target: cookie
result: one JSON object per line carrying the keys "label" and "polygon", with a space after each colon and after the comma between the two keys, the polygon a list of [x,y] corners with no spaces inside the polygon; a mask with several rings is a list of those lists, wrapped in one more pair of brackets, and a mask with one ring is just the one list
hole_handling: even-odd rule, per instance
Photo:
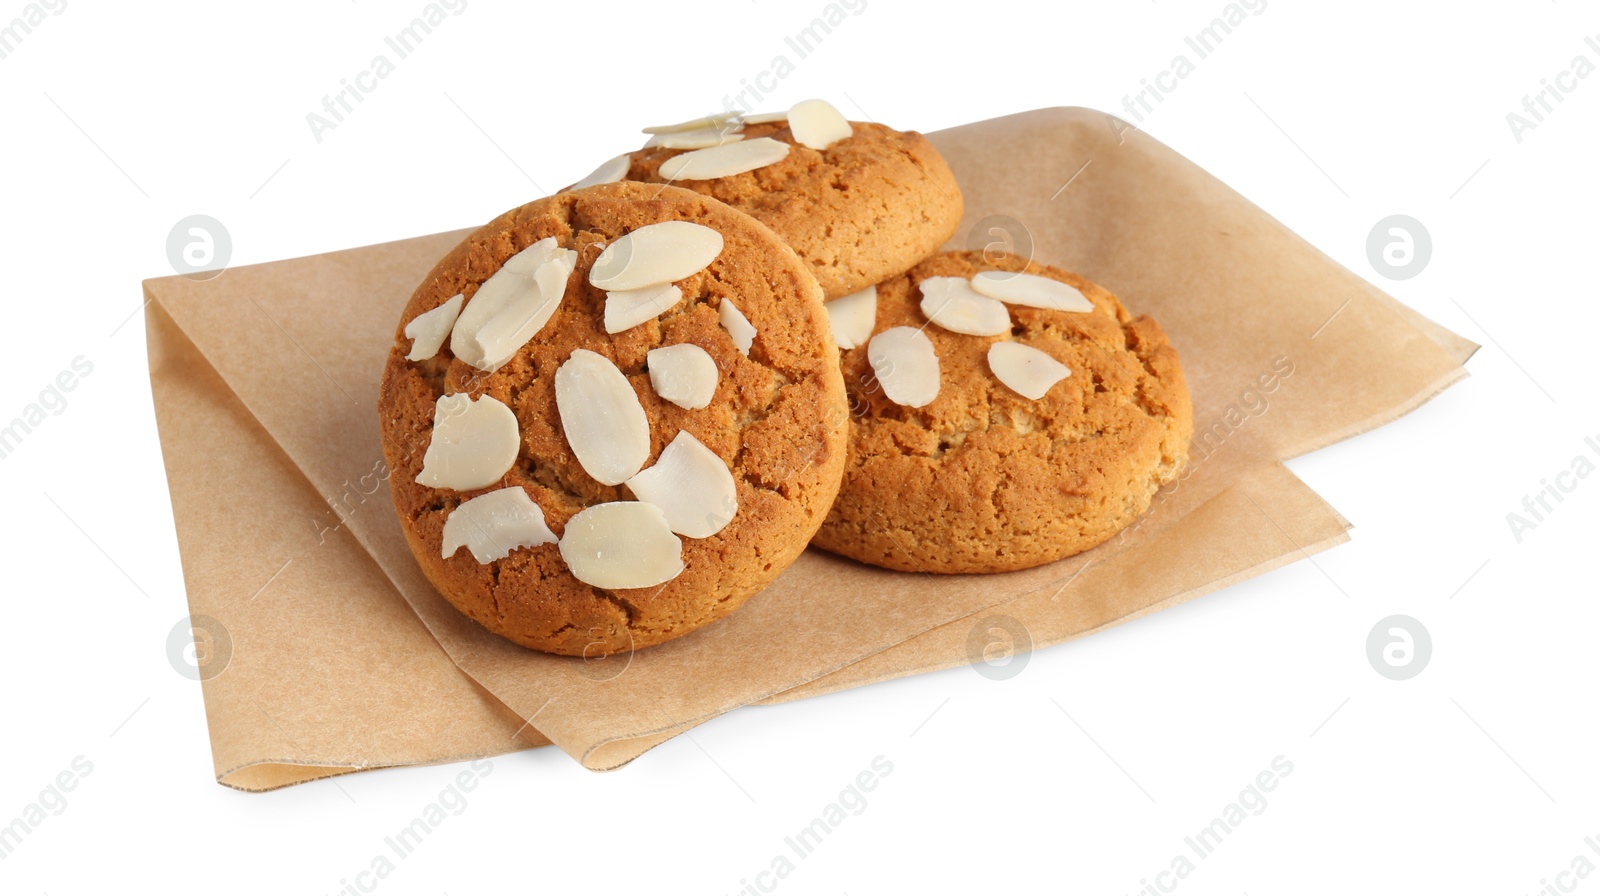
{"label": "cookie", "polygon": [[899,570],[939,573],[988,573],[1034,567],[1093,548],[1127,526],[1148,508],[1157,490],[1183,469],[1192,429],[1192,409],[1177,353],[1154,319],[1130,315],[1112,293],[1073,274],[1010,255],[959,252],[936,255],[877,287],[876,308],[829,303],[843,350],[841,361],[851,399],[852,433],[843,486],[813,545],[868,563]]}
{"label": "cookie", "polygon": [[[960,190],[949,167],[923,135],[865,122],[849,122],[821,101],[806,101],[782,117],[714,118],[684,124],[685,129],[652,137],[667,144],[646,147],[627,155],[626,180],[673,184],[714,197],[762,221],[784,239],[810,267],[827,298],[841,297],[903,272],[938,249],[955,232],[964,210]],[[745,155],[752,163],[766,160],[750,146],[779,151],[773,142],[787,146],[787,153],[754,169],[710,178],[695,175],[729,168],[673,170],[683,157],[694,153],[709,157]],[[821,135],[807,135],[804,121],[790,121],[808,107],[830,119]]]}
{"label": "cookie", "polygon": [[822,522],[838,489],[847,440],[845,393],[820,291],[806,266],[768,227],[708,196],[669,186],[617,182],[559,194],[510,210],[473,233],[437,264],[404,308],[382,380],[379,408],[391,489],[401,526],[423,572],[448,601],[492,632],[539,651],[593,657],[659,644],[728,615],[793,562]]}

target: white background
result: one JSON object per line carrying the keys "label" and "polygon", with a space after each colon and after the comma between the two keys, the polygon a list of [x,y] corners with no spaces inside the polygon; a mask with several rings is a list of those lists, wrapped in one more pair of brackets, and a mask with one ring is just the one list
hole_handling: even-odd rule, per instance
{"label": "white background", "polygon": [[[1134,894],[1280,754],[1294,771],[1176,890],[1185,893],[1376,892],[1537,893],[1547,880],[1600,895],[1600,876],[1557,878],[1600,832],[1594,578],[1600,475],[1587,479],[1519,544],[1505,517],[1600,438],[1594,369],[1600,74],[1587,78],[1519,143],[1505,117],[1582,54],[1599,64],[1600,13],[1589,3],[1269,3],[1170,94],[1144,127],[1248,196],[1343,264],[1484,347],[1468,380],[1400,422],[1291,464],[1355,524],[1352,543],[1168,612],[1031,657],[1022,675],[997,683],[963,668],[790,705],[736,711],[612,774],[591,774],[552,748],[499,758],[470,801],[379,885],[379,892],[584,891],[735,893],[878,755],[894,765],[868,802],[776,888],[784,893],[1055,891]],[[141,318],[139,280],[169,273],[165,238],[179,218],[209,213],[230,230],[238,265],[470,226],[576,178],[638,139],[637,127],[708,112],[769,65],[824,2],[501,4],[470,0],[318,144],[305,120],[423,7],[423,3],[132,4],[69,0],[0,61],[0,228],[9,373],[0,384],[0,418],[9,420],[78,355],[94,364],[66,406],[3,460],[6,622],[0,626],[4,824],[80,754],[94,771],[0,866],[4,892],[106,893],[146,880],[174,892],[335,893],[457,774],[456,766],[369,773],[253,796],[214,784],[199,687],[172,670],[163,645],[187,608],[149,395]],[[1116,110],[1225,7],[1222,1],[1052,4],[1049,14],[988,3],[947,8],[867,0],[761,106],[826,96],[851,116],[926,131],[1035,107],[1076,104]],[[1365,657],[1367,631],[1395,612],[1421,619],[1435,645],[1429,666],[1408,682],[1380,678]],[[1422,220],[1435,246],[1426,271],[1404,283],[1381,279],[1366,258],[1368,230],[1395,212]],[[25,9],[21,0],[0,0],[0,23]]]}

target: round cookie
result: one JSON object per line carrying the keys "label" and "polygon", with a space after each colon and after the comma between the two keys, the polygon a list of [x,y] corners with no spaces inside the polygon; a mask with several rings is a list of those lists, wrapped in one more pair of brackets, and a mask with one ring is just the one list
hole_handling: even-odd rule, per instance
{"label": "round cookie", "polygon": [[739,133],[745,141],[771,137],[791,146],[785,158],[751,171],[707,180],[673,179],[661,175],[661,164],[690,150],[648,146],[631,154],[626,180],[673,184],[717,198],[767,224],[807,263],[828,299],[844,296],[901,273],[934,252],[955,233],[964,209],[959,186],[945,161],[921,133],[897,131],[877,123],[849,122],[852,133],[819,151],[797,142],[786,120],[746,124]]}
{"label": "round cookie", "polygon": [[[827,513],[838,487],[847,439],[845,394],[821,294],[806,267],[770,229],[708,196],[668,186],[618,182],[555,195],[507,212],[473,233],[440,261],[417,289],[402,315],[381,385],[379,412],[393,499],[406,537],[425,575],[452,604],[484,627],[519,644],[552,653],[593,657],[653,645],[690,632],[735,610],[797,558]],[[575,514],[602,503],[634,501],[628,485],[602,485],[573,450],[565,414],[582,415],[582,405],[558,401],[558,370],[581,349],[598,354],[620,370],[649,423],[647,472],[681,431],[695,437],[731,474],[738,512],[709,537],[681,537],[682,573],[651,587],[600,587],[578,580],[555,541],[516,547],[500,558],[479,563],[469,545],[442,557],[448,519],[466,501],[505,489],[520,489],[538,507],[551,536],[562,537]],[[547,237],[577,254],[554,314],[502,365],[491,373],[455,356],[451,337],[429,358],[408,361],[415,345],[405,330],[414,320],[464,294],[463,322],[480,287],[512,257]],[[721,249],[703,270],[674,279],[683,299],[658,316],[610,335],[605,326],[606,293],[590,283],[591,269],[605,247],[650,224],[689,221],[720,233]],[[420,484],[442,396],[456,393],[496,399],[516,417],[515,461],[492,485],[460,491]],[[715,364],[715,386],[709,404],[694,410],[659,397],[646,362],[649,350],[682,343],[700,347]],[[746,357],[718,315],[730,301],[756,330]],[[646,550],[634,539],[623,550]]]}
{"label": "round cookie", "polygon": [[[862,561],[898,570],[939,573],[988,573],[1033,567],[1093,548],[1125,527],[1148,508],[1156,491],[1184,468],[1192,427],[1192,409],[1177,353],[1152,318],[1131,316],[1110,292],[1071,273],[1009,255],[959,252],[937,255],[879,286],[873,334],[901,326],[920,329],[930,340],[938,358],[938,393],[923,407],[906,407],[889,399],[869,359],[870,342],[843,352],[841,360],[851,401],[852,433],[843,486],[813,545]],[[988,270],[1023,272],[1063,283],[1081,291],[1094,310],[1079,312],[1006,304],[1010,329],[994,337],[947,331],[922,313],[922,282],[931,277],[967,278]],[[1040,350],[1071,371],[1035,401],[1002,384],[989,363],[989,346],[1008,340]],[[990,307],[1004,328],[1006,314]]]}

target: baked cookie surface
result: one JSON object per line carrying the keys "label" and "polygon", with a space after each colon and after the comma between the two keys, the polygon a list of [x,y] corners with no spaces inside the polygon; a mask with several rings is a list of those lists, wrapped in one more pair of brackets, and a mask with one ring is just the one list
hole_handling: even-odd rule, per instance
{"label": "baked cookie surface", "polygon": [[[473,233],[438,263],[411,298],[401,318],[381,384],[379,411],[392,494],[403,530],[425,575],[453,605],[494,633],[541,651],[593,657],[660,643],[698,628],[736,609],[795,560],[822,521],[836,493],[847,440],[845,394],[820,292],[804,264],[771,231],[713,198],[668,186],[619,182],[547,197],[508,212]],[[593,559],[613,563],[606,551],[662,551],[664,538],[680,540],[682,572],[649,587],[606,587],[579,580],[567,559],[576,555],[573,518],[587,509],[636,501],[633,485],[600,482],[594,452],[614,454],[615,395],[597,387],[560,393],[567,371],[590,365],[625,377],[594,380],[633,394],[648,423],[648,456],[634,466],[649,472],[683,433],[705,447],[713,476],[725,465],[738,506],[730,520],[673,522],[675,536],[658,527],[606,541],[598,520],[583,543]],[[459,357],[452,345],[488,354],[489,338],[462,344],[453,331],[432,356],[410,361],[407,354],[425,354],[406,331],[419,318],[463,296],[456,328],[472,314],[474,297],[486,281],[536,244],[552,246],[573,265],[549,319],[501,365],[486,371]],[[720,249],[701,270],[672,279],[682,298],[657,315],[608,334],[607,293],[591,281],[604,248],[652,224],[690,221],[721,234]],[[509,469],[486,485],[458,489],[418,483],[441,436],[452,394],[510,409],[517,434]],[[519,490],[540,510],[549,538],[531,537],[525,515],[512,527],[511,548],[490,541],[446,551],[446,543],[474,537],[463,522],[447,530],[451,516],[470,500],[496,494],[502,516],[526,507]],[[709,398],[697,407],[668,382],[652,382],[651,364],[666,368],[648,352],[672,346],[703,361]],[[459,463],[423,477],[476,485],[500,469]],[[573,450],[574,427],[598,429],[585,459]],[[730,322],[725,305],[732,304],[755,333]],[[484,427],[498,426],[501,418],[486,413]],[[625,561],[613,570],[625,576],[633,571]],[[479,562],[479,548],[499,557]]]}
{"label": "baked cookie surface", "polygon": [[[1119,532],[1148,508],[1156,491],[1184,468],[1192,426],[1192,411],[1177,353],[1153,319],[1129,314],[1113,294],[1073,274],[1009,255],[957,252],[932,256],[903,275],[879,284],[869,343],[864,319],[856,345],[840,356],[851,401],[852,433],[843,486],[813,545],[865,562],[898,570],[944,573],[999,572],[1036,566],[1087,550]],[[1072,287],[1084,312],[1006,303],[1003,312],[968,294],[963,285],[982,271],[1022,272]],[[910,363],[875,365],[869,355],[886,353],[885,331],[906,341],[927,337],[937,358],[937,395],[916,408],[891,400],[884,385],[898,383],[903,401]],[[950,306],[929,306],[939,316],[960,311],[953,324],[998,335],[948,331],[924,313],[930,277],[962,293]],[[996,376],[995,363],[1030,391],[1042,386],[1040,398],[1028,398]],[[1058,371],[1039,379],[1041,367]]]}
{"label": "baked cookie surface", "polygon": [[661,165],[692,150],[648,146],[630,154],[627,180],[673,184],[714,197],[762,221],[787,242],[810,267],[827,299],[843,296],[903,272],[938,249],[955,232],[963,212],[962,196],[951,170],[921,133],[897,131],[877,123],[849,122],[851,134],[817,150],[797,142],[787,120],[742,125],[741,140],[775,139],[790,146],[787,156],[754,170],[708,179],[663,176]]}

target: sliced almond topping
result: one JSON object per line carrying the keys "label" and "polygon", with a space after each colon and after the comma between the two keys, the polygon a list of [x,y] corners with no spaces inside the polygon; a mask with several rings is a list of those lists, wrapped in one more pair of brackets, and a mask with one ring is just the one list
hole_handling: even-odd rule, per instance
{"label": "sliced almond topping", "polygon": [[638,472],[648,458],[650,447],[649,422],[631,384],[610,360],[592,351],[577,349],[556,371],[554,382],[558,412],[568,442],[580,464],[591,477],[605,485],[619,485]]}
{"label": "sliced almond topping", "polygon": [[687,431],[681,431],[662,451],[656,463],[628,480],[626,484],[637,499],[662,508],[671,531],[687,537],[706,538],[722,530],[738,513],[735,479],[723,460]]}
{"label": "sliced almond topping", "polygon": [[924,407],[937,397],[940,387],[939,362],[932,342],[920,329],[907,326],[898,326],[886,330],[872,337],[868,345],[868,359],[877,380],[890,400],[907,407]]}
{"label": "sliced almond topping", "polygon": [[576,266],[577,254],[576,250],[565,250],[535,269],[533,276],[541,292],[548,296],[552,296],[558,301],[564,293],[572,272]]}
{"label": "sliced almond topping", "polygon": [[497,315],[512,305],[535,306],[543,302],[533,275],[540,266],[565,253],[552,237],[538,241],[515,255],[483,283],[466,303],[456,320],[450,339],[451,350],[457,358],[480,369],[491,370],[496,366],[488,363],[476,338],[479,331]]}
{"label": "sliced almond topping", "polygon": [[731,123],[735,123],[743,119],[738,112],[729,111],[684,121],[673,124],[647,127],[642,129],[642,133],[653,134],[675,133],[694,130],[719,127]]}
{"label": "sliced almond topping", "polygon": [[1095,306],[1081,291],[1067,284],[1043,276],[1003,271],[985,271],[977,274],[971,279],[972,288],[980,294],[1010,304],[1052,310],[1071,312],[1092,312]]}
{"label": "sliced almond topping", "polygon": [[788,111],[748,114],[740,117],[745,125],[761,124],[788,120],[789,115]]}
{"label": "sliced almond topping", "polygon": [[589,272],[590,283],[597,288],[609,291],[629,290],[681,280],[705,268],[721,253],[724,243],[722,235],[712,228],[686,221],[666,221],[641,227],[615,240],[600,253]]}
{"label": "sliced almond topping", "polygon": [[476,337],[478,332],[496,315],[511,305],[537,304],[542,298],[531,275],[501,270],[485,282],[468,302],[453,328],[450,341],[451,349],[456,358],[481,370],[494,370],[497,366],[489,361]]}
{"label": "sliced almond topping", "polygon": [[1048,354],[1038,349],[1015,342],[1005,341],[992,344],[987,353],[988,363],[993,373],[1004,385],[1029,399],[1036,400],[1044,396],[1056,383],[1070,375],[1070,370]]}
{"label": "sliced almond topping", "polygon": [[877,295],[876,286],[870,286],[855,293],[826,302],[824,306],[828,313],[832,334],[839,349],[851,349],[865,343],[871,337],[876,317]]}
{"label": "sliced almond topping", "polygon": [[791,146],[787,143],[764,137],[719,146],[689,151],[666,160],[658,168],[660,175],[670,181],[715,179],[734,175],[765,167],[786,157]]}
{"label": "sliced almond topping", "polygon": [[1008,310],[1001,302],[977,293],[967,279],[958,277],[929,277],[920,282],[919,287],[923,295],[920,305],[922,311],[934,323],[947,330],[968,335],[991,336],[1004,334],[1010,330],[1011,323]]}
{"label": "sliced almond topping", "polygon": [[576,190],[591,186],[622,181],[626,176],[631,166],[631,154],[624,153],[603,163],[592,172],[574,185],[569,189]]}
{"label": "sliced almond topping", "polygon": [[719,380],[719,373],[716,363],[704,349],[695,344],[685,343],[650,350],[647,354],[647,364],[652,385],[656,393],[662,398],[686,409],[703,409],[709,405]]}
{"label": "sliced almond topping", "polygon": [[529,497],[523,488],[514,486],[487,493],[462,503],[447,517],[442,533],[442,557],[449,560],[461,546],[466,546],[477,562],[484,564],[507,557],[513,549],[557,542],[557,538],[547,526],[542,509]]}
{"label": "sliced almond topping", "polygon": [[791,107],[787,114],[790,130],[797,142],[815,150],[824,150],[835,141],[850,137],[853,131],[849,122],[833,105],[819,98],[800,102]]}
{"label": "sliced almond topping", "polygon": [[577,253],[572,250],[561,250],[556,257],[541,264],[531,275],[535,290],[522,292],[479,329],[472,339],[481,351],[481,369],[493,370],[503,365],[546,324],[557,309],[565,293],[567,284],[576,263]]}
{"label": "sliced almond topping", "polygon": [[681,302],[683,295],[679,287],[669,284],[648,286],[630,290],[616,290],[607,293],[604,311],[604,327],[608,334],[618,333],[653,319]]}
{"label": "sliced almond topping", "polygon": [[517,456],[521,440],[517,419],[507,406],[493,397],[483,396],[475,401],[467,394],[442,395],[437,399],[432,434],[416,482],[424,486],[465,491],[485,487],[498,481],[511,467]]}
{"label": "sliced almond topping", "polygon": [[559,550],[573,577],[596,588],[619,589],[652,587],[670,581],[683,571],[681,540],[672,532],[661,507],[643,502],[610,502],[590,506],[569,519],[559,544]]}
{"label": "sliced almond topping", "polygon": [[502,266],[502,270],[510,272],[531,275],[544,263],[555,258],[563,251],[554,237],[547,237],[534,243],[514,255]]}
{"label": "sliced almond topping", "polygon": [[406,359],[413,361],[425,360],[435,356],[452,329],[464,302],[464,294],[458,293],[444,303],[416,317],[405,326],[404,334],[414,342]]}
{"label": "sliced almond topping", "polygon": [[723,298],[719,304],[719,320],[740,352],[747,357],[758,331],[730,299]]}
{"label": "sliced almond topping", "polygon": [[724,125],[720,127],[699,129],[654,135],[645,142],[644,148],[659,147],[669,149],[698,149],[740,142],[744,136],[735,128]]}

